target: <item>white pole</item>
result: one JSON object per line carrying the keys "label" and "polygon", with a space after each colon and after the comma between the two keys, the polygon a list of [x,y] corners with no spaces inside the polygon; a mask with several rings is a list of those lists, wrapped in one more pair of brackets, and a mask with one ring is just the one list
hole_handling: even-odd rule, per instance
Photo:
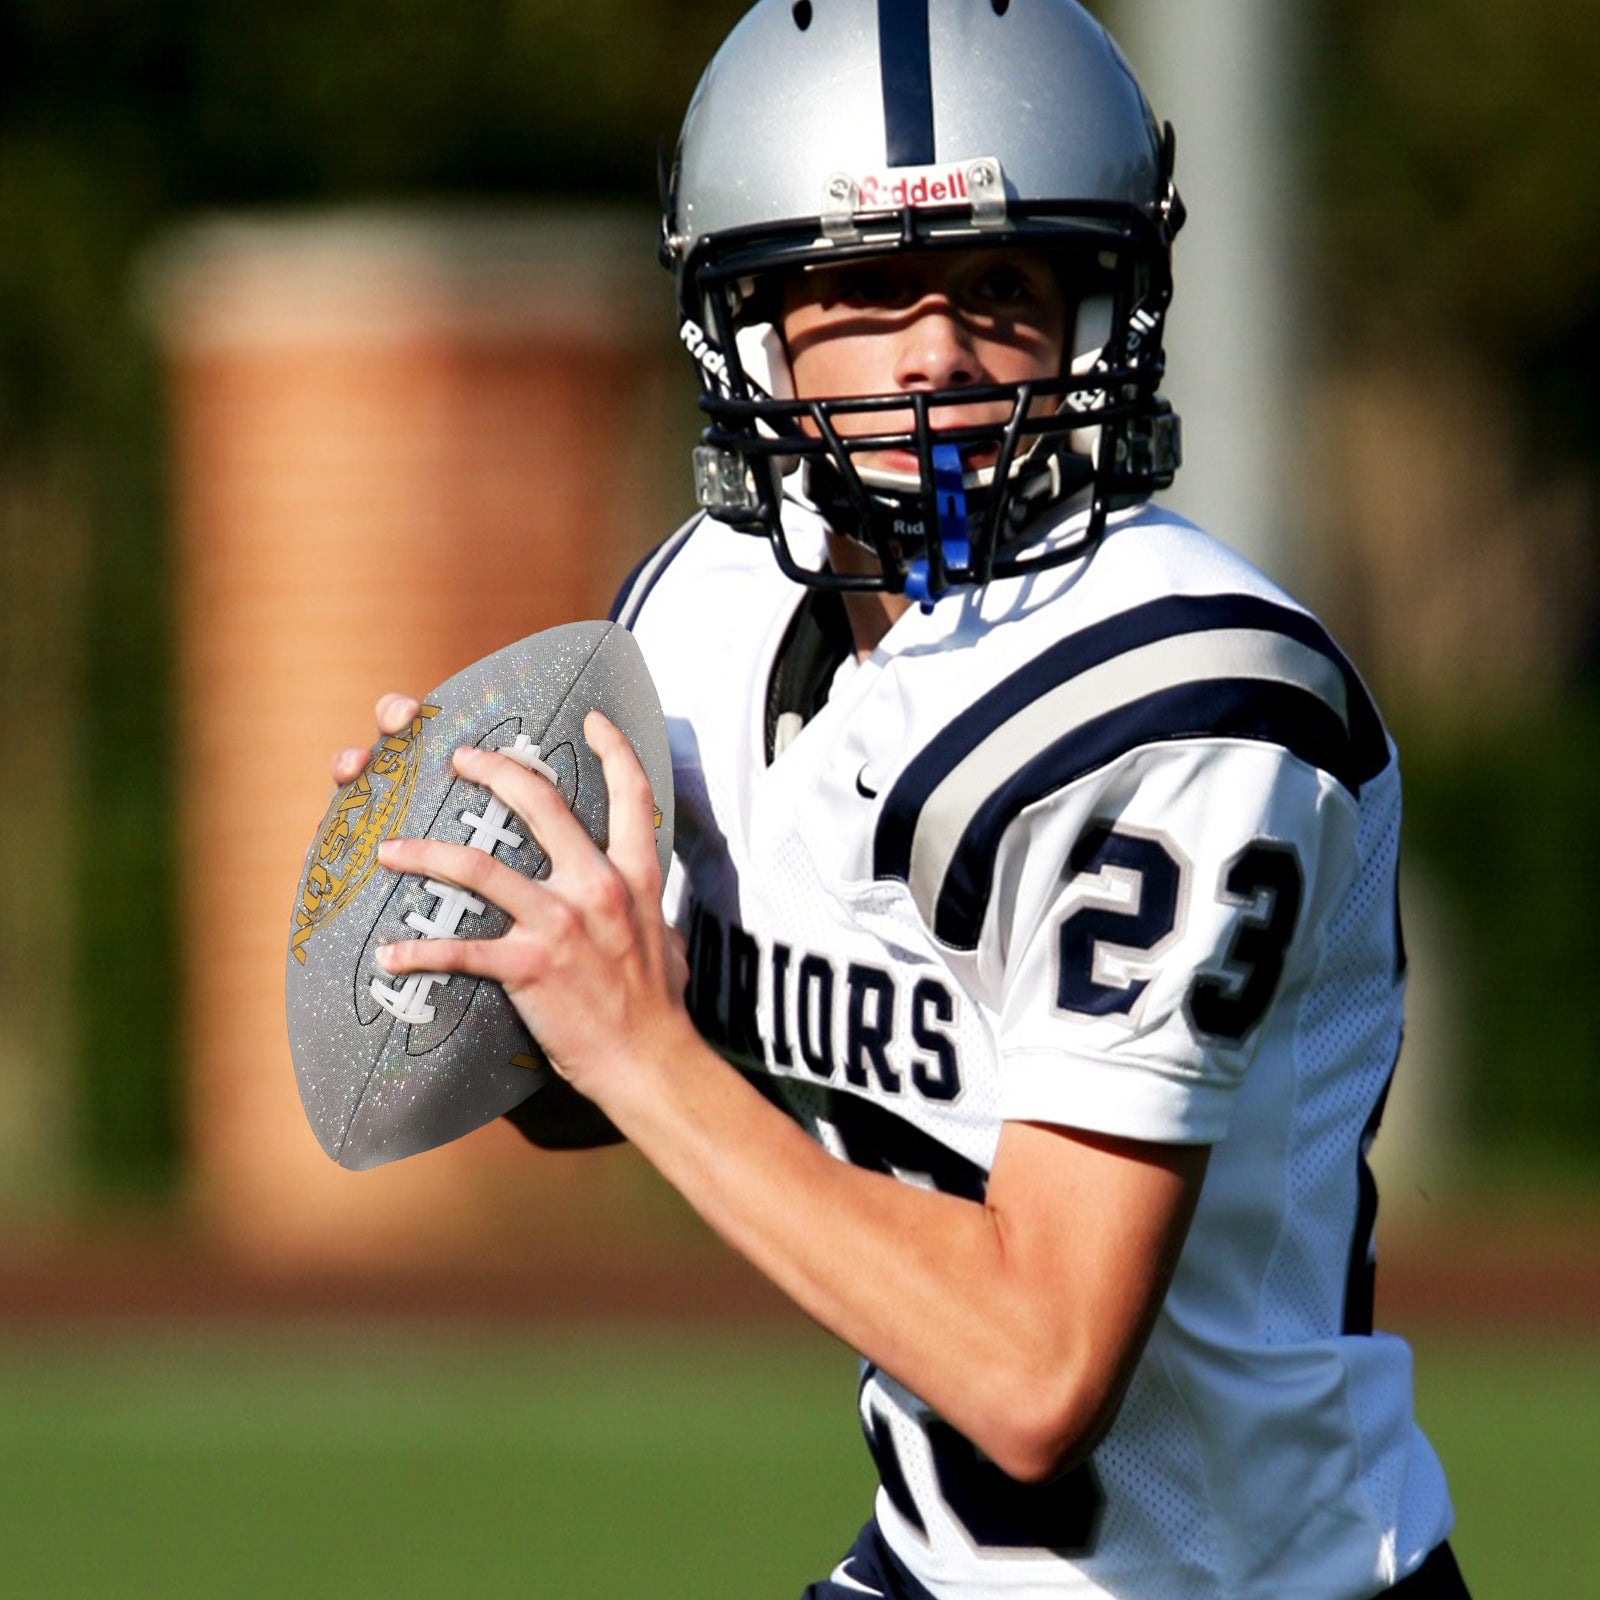
{"label": "white pole", "polygon": [[1168,394],[1183,419],[1185,463],[1165,501],[1238,549],[1281,581],[1292,581],[1305,564],[1299,545],[1306,532],[1294,512],[1298,434],[1295,331],[1299,326],[1295,240],[1298,231],[1295,116],[1302,7],[1279,0],[1123,0],[1105,10],[1160,119],[1173,122],[1178,136],[1177,182],[1190,216],[1175,246],[1176,297],[1168,325]]}

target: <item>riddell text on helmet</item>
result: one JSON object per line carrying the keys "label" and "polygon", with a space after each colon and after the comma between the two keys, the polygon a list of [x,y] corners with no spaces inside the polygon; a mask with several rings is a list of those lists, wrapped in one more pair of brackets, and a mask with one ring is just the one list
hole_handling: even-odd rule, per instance
{"label": "riddell text on helmet", "polygon": [[884,170],[857,175],[855,179],[861,209],[867,210],[958,203],[970,200],[970,192],[964,167],[956,164]]}

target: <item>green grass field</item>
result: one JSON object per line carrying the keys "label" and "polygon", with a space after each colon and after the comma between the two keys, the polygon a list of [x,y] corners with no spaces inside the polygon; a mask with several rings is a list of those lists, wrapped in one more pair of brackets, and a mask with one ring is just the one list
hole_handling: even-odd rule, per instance
{"label": "green grass field", "polygon": [[1591,1600],[1600,1594],[1600,1517],[1595,1508],[1596,1485],[1600,1480],[1600,1344],[1579,1342],[1467,1342],[1433,1339],[1420,1343],[1417,1356],[1418,1417],[1445,1461],[1457,1514],[1457,1531],[1451,1538],[1476,1600]]}
{"label": "green grass field", "polygon": [[[0,1593],[15,1600],[67,1597],[488,1597],[790,1599],[840,1553],[869,1509],[869,1467],[852,1425],[853,1360],[826,1342],[758,1334],[689,1343],[680,1337],[463,1340],[334,1332],[12,1341],[0,1344]],[[1421,1351],[1420,1408],[1451,1469],[1462,1522],[1456,1541],[1478,1600],[1585,1600],[1600,1585],[1600,1520],[1590,1512],[1600,1406],[1600,1362],[1595,1349],[1444,1344]]]}

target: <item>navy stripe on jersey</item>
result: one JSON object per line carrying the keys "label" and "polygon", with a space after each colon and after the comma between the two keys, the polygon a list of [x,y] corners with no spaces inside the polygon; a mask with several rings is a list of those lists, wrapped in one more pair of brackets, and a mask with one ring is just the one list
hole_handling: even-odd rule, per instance
{"label": "navy stripe on jersey", "polygon": [[887,162],[890,167],[931,165],[935,160],[933,98],[932,94],[928,0],[880,0],[878,9],[880,62],[885,119]]}
{"label": "navy stripe on jersey", "polygon": [[628,574],[619,587],[608,613],[608,620],[621,623],[631,631],[648,596],[672,562],[686,545],[690,536],[704,518],[696,516],[663,541],[647,552]]}
{"label": "navy stripe on jersey", "polygon": [[939,939],[961,949],[977,944],[1001,839],[1019,813],[1046,796],[1142,747],[1193,738],[1236,738],[1275,744],[1333,777],[1354,794],[1388,763],[1388,738],[1359,678],[1315,619],[1254,596],[1172,596],[1108,620],[1056,644],[967,709],[903,772],[885,799],[874,841],[874,876],[906,880]]}
{"label": "navy stripe on jersey", "polygon": [[1392,1068],[1361,1134],[1358,1149],[1358,1203],[1347,1266],[1342,1332],[1347,1335],[1371,1336],[1375,1325],[1375,1284],[1376,1272],[1375,1231],[1379,1202],[1377,1182],[1368,1160],[1378,1134],[1393,1081]]}
{"label": "navy stripe on jersey", "polygon": [[971,818],[939,893],[933,918],[935,935],[953,946],[972,949],[977,943],[990,892],[995,862],[1004,831],[1028,806],[1137,748],[1194,737],[1232,737],[1277,744],[1316,767],[1331,771],[1342,759],[1346,742],[1342,719],[1323,701],[1298,689],[1258,681],[1222,680],[1181,686],[1142,699],[1081,726],[1049,746],[995,790]]}

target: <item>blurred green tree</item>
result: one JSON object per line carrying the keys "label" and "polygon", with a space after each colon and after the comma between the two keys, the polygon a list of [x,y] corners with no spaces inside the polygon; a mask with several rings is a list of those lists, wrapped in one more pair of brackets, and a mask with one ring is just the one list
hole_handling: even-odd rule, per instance
{"label": "blurred green tree", "polygon": [[1600,344],[1600,119],[1594,104],[1600,77],[1600,15],[1589,0],[1415,0],[1399,7],[1379,0],[1327,0],[1319,76],[1320,264],[1333,326],[1409,348],[1436,339],[1468,348],[1515,393],[1527,433],[1518,443],[1537,457],[1577,460],[1592,472],[1600,397],[1592,376]]}
{"label": "blurred green tree", "polygon": [[[1593,376],[1600,345],[1600,122],[1593,100],[1600,73],[1600,16],[1587,0],[1464,0],[1328,0],[1322,22],[1317,124],[1319,266],[1328,325],[1340,347],[1433,379],[1453,371],[1495,397],[1487,430],[1451,448],[1501,456],[1530,508],[1554,484],[1573,491],[1590,537],[1600,493],[1600,393]],[[1600,626],[1591,594],[1576,601],[1589,617],[1573,642],[1552,618],[1541,649],[1542,687],[1508,685],[1489,708],[1467,693],[1445,706],[1391,698],[1407,772],[1407,841],[1446,900],[1458,961],[1462,1096],[1479,1153],[1495,1153],[1505,1165],[1588,1173],[1600,1140],[1600,1021],[1582,999],[1588,981],[1586,932],[1600,885],[1600,852],[1591,836],[1600,768],[1595,752]],[[1530,510],[1500,534],[1562,594],[1574,578],[1556,518]],[[1457,548],[1435,551],[1434,560],[1480,561],[1483,530],[1461,522]],[[1440,394],[1434,423],[1471,414]],[[1461,676],[1505,675],[1511,667],[1476,661]],[[1480,518],[1504,516],[1509,507],[1483,505]]]}

